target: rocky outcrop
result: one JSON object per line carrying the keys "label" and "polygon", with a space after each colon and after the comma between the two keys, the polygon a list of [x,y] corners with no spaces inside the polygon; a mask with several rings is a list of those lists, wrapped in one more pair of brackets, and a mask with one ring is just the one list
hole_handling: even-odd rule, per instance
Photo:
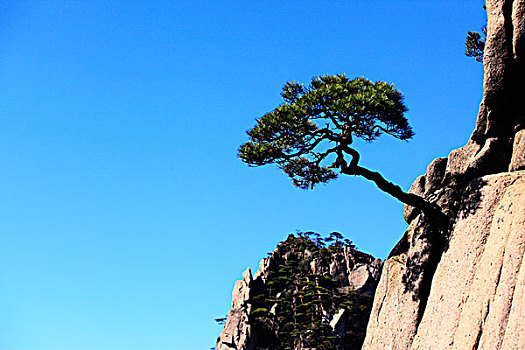
{"label": "rocky outcrop", "polygon": [[[484,61],[484,94],[478,115],[475,129],[466,145],[451,152],[448,157],[438,158],[429,165],[425,174],[418,177],[409,190],[440,206],[447,219],[438,218],[410,206],[404,206],[404,217],[409,227],[384,264],[370,257],[361,261],[349,250],[333,255],[329,261],[305,250],[310,273],[330,276],[339,283],[338,293],[355,290],[362,295],[375,295],[362,348],[372,350],[463,349],[525,350],[525,203],[525,41],[525,0],[487,0],[488,25]],[[268,287],[273,272],[287,262],[287,257],[274,252],[270,258],[263,259],[254,277],[247,271],[235,285],[232,307],[217,343],[217,350],[262,348],[253,321],[253,298]],[[347,341],[337,349],[357,349],[360,345],[345,338],[350,333],[360,335],[359,316],[350,309],[323,309],[323,323],[329,324],[332,334]],[[269,312],[275,314],[279,305],[274,305]],[[376,277],[383,266],[379,285]],[[276,341],[278,336],[267,334]]]}
{"label": "rocky outcrop", "polygon": [[513,147],[513,151],[509,167],[509,171],[525,170],[525,128],[517,132],[514,138]]}
{"label": "rocky outcrop", "polygon": [[[421,311],[424,307],[424,298],[421,298],[419,286],[424,275],[425,269],[429,259],[428,241],[421,236],[425,231],[425,225],[420,226],[419,219],[413,221],[403,238],[404,242],[400,246],[410,247],[410,249],[402,249],[385,261],[381,278],[377,288],[368,326],[364,347],[370,349],[404,349],[405,344],[410,344],[415,334],[420,317]],[[417,261],[420,270],[415,281],[407,283],[412,261]]]}
{"label": "rocky outcrop", "polygon": [[521,142],[515,143],[514,138],[517,132],[525,128],[525,83],[525,18],[525,4],[523,0],[490,0],[486,3],[488,20],[487,27],[487,37],[484,55],[485,74],[484,79],[484,97],[481,104],[475,129],[467,145],[451,152],[447,166],[447,176],[449,181],[470,179],[484,175],[517,169],[510,161],[511,158],[520,159],[524,156]]}
{"label": "rocky outcrop", "polygon": [[[448,209],[453,196],[449,194],[435,193],[438,188],[446,189],[456,185],[463,186],[470,180],[485,175],[525,169],[525,98],[525,32],[525,0],[489,0],[486,5],[488,18],[486,45],[484,55],[484,95],[478,115],[475,129],[466,145],[451,152],[447,158],[439,158],[430,164],[425,175],[418,177],[408,192],[424,196]],[[419,211],[410,206],[405,205],[404,214],[405,220],[409,223],[416,217]],[[445,197],[439,202],[437,197]]]}
{"label": "rocky outcrop", "polygon": [[[425,230],[421,216],[412,221],[405,238],[410,241],[405,251],[397,252],[385,262],[381,279],[377,289],[363,349],[525,349],[525,337],[519,334],[525,330],[525,293],[525,269],[522,265],[525,248],[525,171],[486,176],[472,181],[464,190],[459,201],[461,205],[447,245],[443,247],[444,251],[431,278],[431,284],[427,293],[417,295],[406,279],[410,269],[409,257],[425,251],[425,241],[417,237],[417,230]],[[425,262],[421,259],[422,272],[427,273]]]}
{"label": "rocky outcrop", "polygon": [[221,340],[217,345],[217,350],[240,349],[248,349],[253,347],[253,342],[251,334],[251,326],[248,321],[251,308],[249,303],[253,282],[251,271],[249,268],[242,274],[243,279],[236,281],[232,294],[231,309],[228,314],[224,324],[223,330],[219,338]]}
{"label": "rocky outcrop", "polygon": [[440,206],[448,218],[447,222],[431,217],[410,206],[404,206],[404,216],[410,227],[385,262],[380,282],[377,289],[363,348],[377,350],[386,349],[525,349],[525,311],[525,269],[522,264],[525,247],[525,102],[525,68],[525,0],[520,0],[487,0],[488,34],[484,58],[484,94],[474,132],[465,146],[451,152],[447,158],[439,158],[430,164],[425,174],[417,178],[409,191],[415,193]]}
{"label": "rocky outcrop", "polygon": [[525,267],[523,263],[525,248],[525,171],[483,177],[470,183],[464,193],[461,207],[450,240],[448,249],[444,253],[432,280],[432,286],[424,314],[411,345],[409,349],[525,349],[525,288]]}
{"label": "rocky outcrop", "polygon": [[[295,237],[291,236],[267,257],[261,260],[258,271],[253,276],[248,268],[243,274],[243,278],[235,283],[232,295],[232,308],[227,315],[222,332],[217,340],[217,350],[226,350],[276,349],[281,341],[280,334],[285,325],[279,323],[278,311],[282,306],[279,301],[267,303],[261,299],[278,300],[285,291],[278,281],[287,277],[281,271],[291,271],[289,267],[297,263],[302,266],[307,266],[306,274],[291,276],[297,279],[310,275],[326,276],[330,277],[333,295],[339,297],[351,296],[356,305],[344,304],[336,305],[338,299],[334,298],[331,306],[323,306],[321,321],[330,327],[332,334],[340,339],[344,340],[344,344],[337,345],[337,349],[351,350],[360,348],[364,337],[369,312],[382,267],[382,261],[356,250],[349,244],[336,244],[328,248],[310,242],[305,250],[295,243],[306,236]],[[261,310],[267,310],[271,320],[271,330],[261,328],[256,319]],[[294,249],[289,248],[293,244]]]}

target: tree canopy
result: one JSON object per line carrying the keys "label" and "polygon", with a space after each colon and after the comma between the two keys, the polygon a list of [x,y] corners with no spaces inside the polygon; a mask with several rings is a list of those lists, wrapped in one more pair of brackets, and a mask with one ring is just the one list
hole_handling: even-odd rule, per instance
{"label": "tree canopy", "polygon": [[339,173],[350,175],[358,175],[374,182],[379,188],[405,203],[420,208],[438,209],[420,196],[406,193],[398,186],[384,179],[380,173],[369,170],[359,165],[360,155],[352,146],[354,139],[359,138],[372,143],[384,133],[401,140],[409,140],[414,134],[404,114],[407,110],[402,93],[389,83],[380,81],[373,82],[363,77],[351,79],[342,74],[331,76],[322,76],[313,78],[308,86],[292,81],[285,83],[281,95],[285,103],[256,120],[256,125],[246,132],[251,139],[239,148],[239,158],[250,166],[260,166],[274,163],[292,179],[294,185],[303,189],[309,189],[320,183],[326,183],[337,177]]}
{"label": "tree canopy", "polygon": [[[258,119],[256,126],[247,132],[252,139],[240,147],[239,154],[240,158],[249,165],[254,166],[276,163],[293,181],[294,185],[304,189],[313,188],[316,184],[326,182],[338,176],[334,169],[341,165],[333,161],[323,164],[332,154],[338,155],[342,152],[353,154],[349,149],[355,136],[371,142],[376,139],[384,132],[405,141],[413,136],[412,130],[403,114],[407,111],[402,94],[389,83],[381,82],[374,83],[365,78],[349,79],[343,74],[334,76],[324,76],[313,79],[308,87],[295,82],[288,82],[283,88],[282,96],[285,103]],[[321,143],[335,144],[334,148],[327,147]]]}
{"label": "tree canopy", "polygon": [[470,57],[474,57],[477,62],[483,62],[485,44],[487,35],[487,27],[485,26],[481,29],[481,33],[478,32],[468,31],[467,36],[465,42],[465,56]]}
{"label": "tree canopy", "polygon": [[[485,25],[481,28],[481,32],[468,31],[467,36],[465,40],[465,56],[470,57],[474,57],[476,61],[482,63],[483,61],[485,45],[487,37],[487,26]],[[486,12],[487,8],[484,4],[483,8]]]}

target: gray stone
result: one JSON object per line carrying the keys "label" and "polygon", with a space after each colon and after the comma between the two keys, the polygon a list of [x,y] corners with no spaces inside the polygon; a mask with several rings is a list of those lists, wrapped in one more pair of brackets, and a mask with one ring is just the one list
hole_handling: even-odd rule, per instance
{"label": "gray stone", "polygon": [[351,272],[355,265],[356,264],[353,253],[353,250],[348,247],[345,247],[343,252],[345,260],[346,269],[346,273],[348,274]]}
{"label": "gray stone", "polygon": [[510,165],[509,166],[509,171],[525,170],[525,128],[517,132],[514,139],[512,156]]}
{"label": "gray stone", "polygon": [[364,287],[371,277],[368,269],[368,265],[360,264],[352,271],[348,277],[349,285],[353,290],[359,291]]}
{"label": "gray stone", "polygon": [[247,301],[249,300],[251,292],[251,287],[253,280],[251,271],[248,267],[242,275],[243,279],[236,281],[232,294],[232,298],[231,309],[228,314],[221,334],[217,340],[217,350],[228,350],[232,349],[239,350],[253,350],[253,340],[251,336],[251,327],[248,321],[251,309]]}
{"label": "gray stone", "polygon": [[340,309],[333,317],[331,321],[329,323],[333,330],[335,334],[336,334],[342,338],[344,337],[347,326],[346,323],[346,319],[347,319],[344,315],[346,311],[345,309]]}
{"label": "gray stone", "polygon": [[448,158],[444,157],[442,158],[438,158],[434,159],[427,168],[425,176],[424,193],[426,194],[434,191],[442,187],[442,183],[445,173],[447,165]]}
{"label": "gray stone", "polygon": [[[425,192],[425,184],[426,180],[424,175],[421,175],[415,180],[408,192],[421,196],[424,196]],[[421,210],[412,206],[405,204],[403,208],[404,212],[404,218],[407,223],[409,223],[416,218],[419,214]]]}
{"label": "gray stone", "polygon": [[472,159],[479,150],[480,150],[481,146],[477,143],[473,141],[469,141],[466,145],[458,149],[451,151],[448,157],[448,161],[446,169],[446,175],[445,175],[447,182],[451,182],[455,179],[463,177],[467,172],[467,170]]}
{"label": "gray stone", "polygon": [[518,151],[511,154],[512,140],[522,140],[515,137],[515,133],[525,126],[525,102],[523,98],[525,94],[525,57],[525,6],[522,0],[488,0],[486,5],[488,18],[487,29],[487,37],[484,55],[484,95],[479,111],[475,129],[468,143],[462,148],[452,151],[447,168],[446,180],[451,183],[465,181],[478,177],[505,171],[509,169],[520,169],[520,147],[513,147]]}
{"label": "gray stone", "polygon": [[445,182],[452,183],[460,183],[471,179],[489,174],[506,171],[510,160],[508,156],[509,152],[510,138],[500,138],[492,137],[484,140],[481,145],[476,142],[471,140],[464,146],[451,152],[448,158],[449,159],[446,170],[446,178]]}
{"label": "gray stone", "polygon": [[508,153],[510,142],[509,138],[499,138],[493,137],[491,138],[487,138],[482,148],[471,159],[468,165],[467,172],[468,170],[469,179],[475,177],[506,171],[509,163]]}
{"label": "gray stone", "polygon": [[250,295],[250,284],[252,280],[252,276],[251,273],[250,268],[247,268],[243,274],[243,279],[236,281],[232,294],[232,303],[231,305],[232,309],[240,308],[244,306],[245,302],[249,299]]}
{"label": "gray stone", "polygon": [[245,310],[239,309],[232,309],[228,314],[221,334],[217,340],[217,350],[255,350],[251,337],[251,327],[248,321],[248,314]]}

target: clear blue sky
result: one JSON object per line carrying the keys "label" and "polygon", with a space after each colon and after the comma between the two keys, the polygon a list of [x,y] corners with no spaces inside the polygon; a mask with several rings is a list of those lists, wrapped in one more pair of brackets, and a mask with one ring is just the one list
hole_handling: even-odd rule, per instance
{"label": "clear blue sky", "polygon": [[246,1],[1,1],[0,10],[0,350],[200,350],[212,347],[220,331],[213,318],[224,316],[229,308],[233,284],[247,266],[256,269],[259,260],[290,232],[310,229],[325,234],[337,229],[363,250],[384,259],[405,230],[401,204],[363,180],[346,177],[311,191],[298,191],[276,167],[250,169],[235,157],[255,119],[280,104],[280,87],[288,80],[306,82],[315,75],[342,73],[392,82],[405,94],[409,119],[417,135],[409,144],[386,138],[374,144],[359,145],[363,163],[406,189],[431,161],[464,144],[473,129],[482,92],[482,65],[463,56],[466,30],[479,30],[485,19],[481,1]]}

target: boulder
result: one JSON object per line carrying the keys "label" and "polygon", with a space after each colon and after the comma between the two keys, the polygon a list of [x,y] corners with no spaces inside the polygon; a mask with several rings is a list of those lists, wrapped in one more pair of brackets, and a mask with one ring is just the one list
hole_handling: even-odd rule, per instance
{"label": "boulder", "polygon": [[[375,292],[377,283],[382,266],[381,260],[377,259],[371,264],[358,264],[348,275],[348,284],[351,290],[355,290],[357,292],[373,296]],[[373,264],[377,261],[377,265]]]}
{"label": "boulder", "polygon": [[452,151],[449,155],[449,160],[446,168],[445,183],[459,183],[467,181],[474,178],[489,174],[506,171],[510,162],[509,153],[510,137],[503,137],[499,138],[493,137],[483,140],[482,145],[476,142],[471,140],[464,146],[458,149]]}
{"label": "boulder", "polygon": [[[442,183],[446,172],[448,159],[444,157],[433,160],[427,168],[425,175],[419,176],[414,182],[408,192],[424,197],[429,197],[433,192],[442,188]],[[421,210],[406,204],[404,206],[404,219],[408,224],[418,216]]]}
{"label": "boulder", "polygon": [[[426,179],[424,175],[421,175],[415,180],[408,192],[424,197],[425,193],[425,187]],[[404,218],[407,223],[411,222],[420,214],[420,210],[412,206],[405,204],[403,208],[404,212]]]}
{"label": "boulder", "polygon": [[516,134],[514,138],[512,156],[511,161],[509,167],[509,171],[525,170],[525,129],[520,129]]}
{"label": "boulder", "polygon": [[446,182],[452,182],[452,179],[462,178],[467,172],[468,167],[476,153],[481,149],[481,146],[477,143],[473,141],[469,141],[466,145],[458,149],[451,151],[448,157],[448,161],[446,169]]}
{"label": "boulder", "polygon": [[447,165],[448,159],[449,158],[444,157],[440,158],[437,158],[428,165],[425,175],[424,194],[430,193],[442,187],[442,183],[445,173]]}
{"label": "boulder", "polygon": [[252,280],[252,276],[250,268],[247,268],[242,275],[243,279],[236,281],[232,294],[232,301],[231,305],[232,309],[235,309],[243,307],[250,296],[250,284]]}

